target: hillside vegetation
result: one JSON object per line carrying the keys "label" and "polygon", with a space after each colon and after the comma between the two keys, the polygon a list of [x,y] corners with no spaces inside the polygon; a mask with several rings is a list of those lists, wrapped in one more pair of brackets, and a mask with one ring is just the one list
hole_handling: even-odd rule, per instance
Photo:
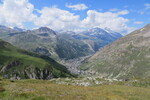
{"label": "hillside vegetation", "polygon": [[0,41],[0,73],[3,77],[7,78],[18,79],[26,79],[30,78],[39,79],[50,79],[56,77],[68,77],[72,76],[67,69],[67,68],[62,65],[59,64],[52,59],[46,56],[44,56],[28,52],[17,48],[8,43],[1,40]]}

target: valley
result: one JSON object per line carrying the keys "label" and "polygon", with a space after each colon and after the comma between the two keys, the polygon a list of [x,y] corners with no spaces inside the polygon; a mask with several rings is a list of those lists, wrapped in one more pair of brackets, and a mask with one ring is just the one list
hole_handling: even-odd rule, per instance
{"label": "valley", "polygon": [[150,100],[150,17],[150,1],[148,0],[102,0],[0,0],[0,100]]}
{"label": "valley", "polygon": [[[17,31],[3,26],[2,31],[4,35],[0,36],[4,40],[0,40],[0,73],[1,77],[0,82],[0,98],[4,99],[21,100],[67,100],[65,99],[72,100],[112,100],[149,100],[150,97],[149,92],[150,85],[149,76],[149,39],[150,25],[148,25],[143,28],[135,31],[123,37],[118,33],[114,33],[115,35],[120,35],[116,38],[114,38],[108,35],[113,34],[112,33],[108,34],[107,31],[97,28],[92,29],[87,32],[79,33],[70,32],[64,33],[58,33],[46,27],[42,27],[38,29],[25,31]],[[107,38],[111,37],[111,39]],[[12,43],[13,45],[9,44]]]}

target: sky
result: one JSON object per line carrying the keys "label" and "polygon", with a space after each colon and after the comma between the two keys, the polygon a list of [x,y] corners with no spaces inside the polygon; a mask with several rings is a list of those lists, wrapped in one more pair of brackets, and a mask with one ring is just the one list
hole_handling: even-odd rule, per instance
{"label": "sky", "polygon": [[127,34],[139,28],[143,27],[147,24],[150,23],[150,0],[0,0],[0,25],[2,25],[12,27],[18,27],[26,29],[32,29],[40,27],[48,27],[56,31],[76,31],[74,32],[83,31],[94,27],[105,28],[109,28],[114,31],[124,34]]}

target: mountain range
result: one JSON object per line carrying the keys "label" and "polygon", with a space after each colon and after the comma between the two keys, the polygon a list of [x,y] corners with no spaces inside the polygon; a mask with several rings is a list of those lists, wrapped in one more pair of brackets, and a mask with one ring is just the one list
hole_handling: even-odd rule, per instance
{"label": "mountain range", "polygon": [[94,28],[78,33],[77,31],[77,33],[69,31],[63,32],[56,32],[53,30],[47,27],[41,27],[37,29],[30,30],[26,30],[15,27],[16,28],[9,28],[5,26],[1,26],[0,28],[0,32],[1,32],[0,38],[10,43],[19,48],[29,51],[48,56],[60,63],[68,67],[71,67],[71,70],[78,66],[75,65],[75,67],[73,63],[80,63],[83,59],[81,61],[80,57],[84,57],[86,58],[93,54],[101,48],[110,43],[122,37],[122,35],[116,32],[114,32],[109,29]]}
{"label": "mountain range", "polygon": [[81,32],[77,32],[77,33],[69,31],[67,32],[62,32],[61,34],[65,35],[67,34],[71,36],[71,37],[76,39],[82,41],[89,46],[90,50],[92,50],[94,52],[98,51],[99,49],[105,46],[118,39],[122,37],[123,36],[119,33],[113,31],[107,28],[103,29],[96,27],[97,28],[93,28],[86,31]]}

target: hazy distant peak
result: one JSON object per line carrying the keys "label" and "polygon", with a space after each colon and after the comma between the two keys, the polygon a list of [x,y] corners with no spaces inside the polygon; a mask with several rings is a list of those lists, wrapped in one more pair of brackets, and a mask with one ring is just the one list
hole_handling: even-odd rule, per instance
{"label": "hazy distant peak", "polygon": [[15,27],[13,27],[14,30],[20,32],[24,31],[26,30],[21,28]]}
{"label": "hazy distant peak", "polygon": [[103,32],[104,30],[100,28],[97,27],[89,29],[90,32]]}
{"label": "hazy distant peak", "polygon": [[40,27],[38,30],[42,32],[49,32],[53,31],[53,30],[47,27]]}
{"label": "hazy distant peak", "polygon": [[51,29],[47,27],[41,27],[38,29],[33,30],[36,31],[38,33],[45,33],[52,34],[56,35],[56,32]]}

